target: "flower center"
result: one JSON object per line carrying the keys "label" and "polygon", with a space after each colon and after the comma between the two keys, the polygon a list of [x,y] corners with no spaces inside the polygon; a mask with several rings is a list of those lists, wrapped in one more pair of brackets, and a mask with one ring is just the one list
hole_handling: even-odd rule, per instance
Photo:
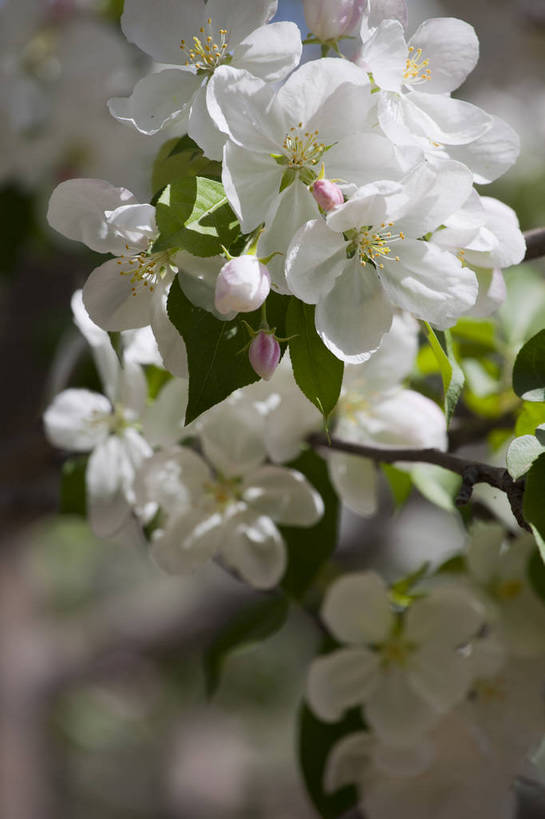
{"label": "flower center", "polygon": [[498,583],[494,590],[496,598],[497,597],[501,600],[511,600],[519,596],[523,588],[523,584],[521,580],[517,579],[510,579]]}
{"label": "flower center", "polygon": [[380,269],[384,269],[384,263],[380,260],[389,256],[391,261],[400,261],[399,256],[391,257],[390,256],[392,251],[390,245],[395,242],[406,238],[404,233],[400,231],[399,234],[393,234],[389,228],[393,226],[393,222],[383,223],[378,230],[373,227],[362,227],[359,232],[358,243],[361,265],[365,266],[367,262],[371,262]]}
{"label": "flower center", "polygon": [[495,679],[479,679],[474,682],[470,696],[482,702],[502,701],[506,698],[505,683],[500,677]]}
{"label": "flower center", "polygon": [[230,479],[221,477],[216,480],[205,483],[204,488],[207,493],[211,495],[216,505],[223,511],[232,504],[240,500],[240,494],[239,489],[240,479],[235,477]]}
{"label": "flower center", "polygon": [[393,637],[381,646],[379,652],[382,668],[387,669],[395,665],[405,667],[407,664],[408,659],[414,648],[415,647],[400,637]]}
{"label": "flower center", "polygon": [[226,60],[229,44],[229,37],[227,29],[218,27],[216,35],[212,24],[212,18],[207,18],[206,27],[202,26],[199,31],[200,36],[193,36],[191,45],[187,46],[185,40],[181,40],[180,47],[186,56],[185,66],[193,66],[198,70],[213,73],[216,68]]}
{"label": "flower center", "polygon": [[116,262],[120,266],[119,275],[128,276],[131,286],[132,295],[135,296],[142,287],[147,288],[148,292],[153,292],[158,283],[169,273],[174,270],[169,258],[168,252],[150,254],[149,249],[153,243],[151,239],[148,249],[131,255],[131,247],[127,243],[125,246],[128,253],[121,256]]}
{"label": "flower center", "polygon": [[403,76],[405,81],[412,84],[419,84],[431,79],[431,71],[429,68],[429,59],[422,59],[423,53],[421,48],[415,49],[411,45],[409,51]]}
{"label": "flower center", "polygon": [[291,127],[284,140],[283,146],[288,162],[289,167],[295,169],[301,169],[307,166],[314,166],[319,163],[326,149],[326,144],[318,142],[318,130],[312,132],[308,131],[303,132],[303,123],[299,122],[297,127]]}

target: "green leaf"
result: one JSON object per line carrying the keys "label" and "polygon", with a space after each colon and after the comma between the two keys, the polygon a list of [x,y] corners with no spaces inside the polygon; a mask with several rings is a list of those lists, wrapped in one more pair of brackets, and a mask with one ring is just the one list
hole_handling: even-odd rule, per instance
{"label": "green leaf", "polygon": [[545,406],[538,403],[526,402],[521,406],[520,413],[517,418],[515,429],[515,435],[519,436],[527,434],[534,434],[537,427],[545,422]]}
{"label": "green leaf", "polygon": [[186,135],[180,138],[173,138],[164,143],[158,153],[153,166],[152,179],[152,191],[154,195],[163,189],[169,184],[183,179],[187,177],[205,177],[212,179],[221,180],[221,163],[204,157],[203,152],[189,136]]}
{"label": "green leaf", "polygon": [[287,313],[287,334],[290,338],[289,344],[291,361],[296,382],[303,393],[318,409],[323,415],[326,426],[330,416],[336,405],[340,394],[344,369],[344,364],[329,351],[320,338],[316,331],[314,317],[315,307],[304,303],[294,297],[290,301]]}
{"label": "green leaf", "polygon": [[205,257],[220,254],[223,245],[228,248],[240,236],[240,229],[236,218],[228,203],[223,186],[219,181],[197,176],[185,178],[166,187],[157,202],[156,211],[157,224],[160,234],[153,247],[153,251],[167,250],[172,248],[183,249],[196,256]]}
{"label": "green leaf", "polygon": [[287,546],[288,556],[288,566],[281,584],[286,592],[296,598],[301,598],[308,590],[318,573],[334,552],[337,544],[338,534],[339,502],[330,482],[326,461],[310,449],[306,449],[295,461],[291,462],[288,467],[302,472],[322,497],[325,508],[324,515],[316,525],[310,528],[294,527],[279,527]]}
{"label": "green leaf", "polygon": [[514,439],[511,443],[507,451],[506,462],[509,473],[514,480],[518,480],[529,470],[532,465],[545,451],[545,446],[538,439],[535,435],[524,435]]}
{"label": "green leaf", "polygon": [[88,460],[88,455],[82,455],[69,458],[63,465],[62,469],[60,491],[59,512],[62,514],[69,514],[85,517],[87,504],[86,501],[86,482],[85,478]]}
{"label": "green leaf", "polygon": [[395,596],[406,596],[410,594],[414,586],[427,576],[430,568],[430,564],[427,560],[417,569],[394,583],[390,589],[390,593]]}
{"label": "green leaf", "polygon": [[387,480],[393,495],[396,507],[400,508],[405,504],[409,497],[412,489],[412,482],[410,474],[407,471],[401,470],[389,464],[382,464],[381,468]]}
{"label": "green leaf", "polygon": [[435,330],[425,321],[425,326],[428,340],[437,360],[443,381],[444,393],[444,410],[448,427],[460,396],[464,383],[464,374],[454,355],[451,334],[449,330],[441,331]]}
{"label": "green leaf", "polygon": [[279,631],[286,621],[289,610],[289,600],[283,595],[273,595],[250,605],[236,615],[214,639],[204,655],[204,668],[207,696],[211,697],[215,694],[221,679],[222,667],[229,654],[236,650],[262,641]]}
{"label": "green leaf", "polygon": [[454,573],[456,574],[465,573],[467,570],[467,564],[465,555],[461,554],[457,554],[448,559],[437,568],[436,574]]}
{"label": "green leaf", "polygon": [[411,471],[411,475],[414,485],[427,500],[448,512],[456,512],[455,498],[460,488],[462,481],[461,476],[439,466],[428,464],[417,464]]}
{"label": "green leaf", "polygon": [[513,370],[513,388],[515,393],[526,401],[539,402],[545,401],[545,330],[541,330],[524,345],[517,356]]}
{"label": "green leaf", "polygon": [[334,745],[342,738],[351,733],[363,730],[363,722],[361,716],[361,709],[357,708],[350,711],[342,721],[333,724],[321,722],[312,712],[305,703],[300,709],[298,725],[298,749],[301,768],[307,791],[321,819],[338,819],[358,803],[358,792],[354,786],[348,786],[340,789],[333,794],[326,793],[324,789],[324,776],[327,760]]}
{"label": "green leaf", "polygon": [[[235,390],[259,380],[249,362],[248,355],[244,350],[248,342],[248,334],[239,316],[231,321],[219,321],[214,315],[192,304],[182,291],[176,278],[171,286],[167,308],[169,318],[185,341],[188,359],[189,379],[189,394],[186,415],[186,424],[191,422],[206,410],[225,399]],[[288,297],[271,292],[266,302],[269,321],[277,330],[279,336],[285,337],[285,313],[287,309]],[[244,321],[257,331],[261,322],[261,310],[250,313],[244,313]]]}
{"label": "green leaf", "polygon": [[543,494],[545,483],[545,454],[542,454],[533,464],[527,474],[526,479],[523,501],[523,514],[524,518],[531,527],[543,560],[545,560],[545,504],[543,501]]}

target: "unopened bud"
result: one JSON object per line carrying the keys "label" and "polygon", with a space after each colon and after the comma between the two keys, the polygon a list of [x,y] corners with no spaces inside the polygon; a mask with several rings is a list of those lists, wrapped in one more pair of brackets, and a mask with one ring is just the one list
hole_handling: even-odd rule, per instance
{"label": "unopened bud", "polygon": [[249,359],[252,367],[257,374],[264,380],[270,380],[274,373],[280,361],[281,355],[281,350],[278,340],[270,333],[260,331],[253,339],[249,348]]}
{"label": "unopened bud", "polygon": [[364,11],[367,7],[367,0],[303,0],[305,20],[310,30],[319,40],[324,41],[336,40],[340,37],[351,33],[360,22]]}
{"label": "unopened bud", "polygon": [[330,211],[336,206],[344,203],[344,197],[342,192],[338,185],[327,179],[319,179],[312,185],[312,193],[316,201],[321,209],[326,212]]}
{"label": "unopened bud", "polygon": [[255,255],[244,255],[230,260],[221,268],[216,282],[215,297],[215,306],[218,312],[224,315],[234,312],[252,312],[261,306],[266,299],[270,291],[270,274],[266,266],[260,262]]}

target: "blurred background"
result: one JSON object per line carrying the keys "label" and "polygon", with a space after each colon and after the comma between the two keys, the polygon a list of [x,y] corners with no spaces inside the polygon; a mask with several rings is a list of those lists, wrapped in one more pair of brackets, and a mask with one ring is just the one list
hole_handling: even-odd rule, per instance
{"label": "blurred background", "polygon": [[[190,579],[164,577],[138,550],[96,540],[82,517],[63,513],[59,487],[63,457],[44,440],[40,415],[55,394],[68,385],[98,386],[89,356],[71,321],[70,297],[96,263],[92,253],[50,232],[44,217],[53,186],[70,177],[97,177],[128,188],[146,202],[153,156],[170,134],[147,138],[111,119],[105,104],[110,96],[125,96],[149,67],[144,55],[125,41],[118,24],[123,0],[0,0],[0,52],[2,128],[0,132],[0,295],[2,371],[0,498],[0,609],[2,715],[0,725],[1,770],[0,813],[3,819],[175,819],[310,819],[315,816],[299,779],[295,756],[295,722],[307,666],[320,637],[304,614],[293,613],[283,630],[260,646],[229,657],[218,693],[210,704],[205,696],[200,656],[222,624],[254,595],[213,566]],[[474,25],[481,41],[481,61],[460,94],[506,120],[521,134],[521,159],[506,177],[486,190],[516,208],[523,230],[545,224],[545,0],[409,0],[411,32],[425,17],[456,15]],[[338,560],[344,567],[373,566],[395,578],[430,557],[437,564],[461,548],[464,538],[461,520],[447,494],[442,508],[414,495],[394,518],[387,498],[381,515],[368,522],[345,516]],[[277,19],[293,19],[307,33],[299,0],[280,0]],[[540,282],[544,270],[538,264],[524,273]]]}

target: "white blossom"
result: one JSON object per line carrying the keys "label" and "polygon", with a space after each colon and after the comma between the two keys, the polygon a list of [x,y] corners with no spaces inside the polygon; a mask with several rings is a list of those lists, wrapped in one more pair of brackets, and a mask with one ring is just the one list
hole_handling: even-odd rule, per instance
{"label": "white blossom", "polygon": [[461,163],[445,162],[440,174],[426,165],[420,165],[404,179],[403,184],[387,181],[372,183],[359,189],[349,201],[328,213],[326,219],[310,220],[297,232],[288,250],[286,266],[287,281],[293,293],[307,303],[316,304],[316,329],[326,345],[336,356],[349,363],[359,363],[366,360],[379,346],[392,321],[394,307],[404,309],[442,329],[450,326],[476,302],[478,288],[475,273],[463,265],[457,257],[420,238],[440,224],[466,200],[471,190],[471,176]]}
{"label": "white blossom", "polygon": [[337,641],[347,645],[317,659],[311,664],[306,695],[312,708],[324,721],[338,721],[346,709],[360,704],[364,706],[365,719],[384,743],[391,745],[406,745],[424,734],[467,693],[471,680],[471,665],[458,649],[475,636],[483,622],[484,610],[465,589],[452,586],[439,588],[412,603],[403,615],[395,614],[383,579],[372,571],[341,577],[329,587],[322,609],[322,618]]}
{"label": "white blossom", "polygon": [[218,131],[207,107],[207,86],[211,77],[228,65],[230,70],[245,70],[267,82],[281,80],[299,64],[302,48],[299,30],[293,22],[268,23],[276,12],[277,0],[255,0],[251,4],[241,0],[187,0],[176,3],[158,0],[151,4],[145,0],[126,0],[121,25],[127,39],[159,62],[171,66],[141,79],[128,99],[116,98],[109,101],[110,111],[117,119],[131,123],[142,133],[153,134],[173,122],[182,133],[185,129],[209,157],[220,160],[225,139]]}

